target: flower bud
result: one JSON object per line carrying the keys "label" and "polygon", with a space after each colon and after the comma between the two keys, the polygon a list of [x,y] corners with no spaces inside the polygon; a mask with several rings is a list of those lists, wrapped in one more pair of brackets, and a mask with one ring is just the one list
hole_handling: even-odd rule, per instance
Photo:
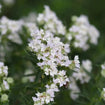
{"label": "flower bud", "polygon": [[9,77],[8,76],[7,81],[10,85],[11,84],[14,82],[13,78]]}
{"label": "flower bud", "polygon": [[5,102],[8,101],[8,95],[6,94],[2,94],[1,97],[1,102]]}

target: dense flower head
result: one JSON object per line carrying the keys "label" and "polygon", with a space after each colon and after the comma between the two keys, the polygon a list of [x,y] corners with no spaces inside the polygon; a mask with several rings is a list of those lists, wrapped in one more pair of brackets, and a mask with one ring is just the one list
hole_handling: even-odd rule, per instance
{"label": "dense flower head", "polygon": [[39,25],[45,25],[43,27],[45,28],[43,29],[50,30],[50,32],[51,32],[58,35],[61,34],[61,35],[65,35],[66,31],[66,29],[62,22],[57,18],[56,14],[52,11],[50,9],[48,6],[45,6],[45,8],[44,12],[39,14],[37,18],[37,21]]}
{"label": "dense flower head", "polygon": [[61,72],[60,70],[57,74],[57,78],[54,78],[53,81],[55,84],[59,84],[59,85],[61,88],[64,84],[65,86],[68,81],[69,83],[69,80],[67,76],[66,77],[66,73],[63,69]]}
{"label": "dense flower head", "polygon": [[[96,45],[98,43],[99,31],[94,27],[96,26],[91,25],[89,22],[88,17],[84,15],[80,15],[80,17],[74,16],[72,18],[73,25],[69,28],[69,34],[67,34],[67,37],[68,41],[70,36],[72,36],[72,39],[74,39],[73,45],[75,46],[73,47],[84,49],[82,50],[87,50],[90,46],[89,47],[89,43],[92,44]],[[70,39],[71,41],[71,38]]]}
{"label": "dense flower head", "polygon": [[39,30],[37,34],[33,33],[32,34],[32,35],[34,39],[29,43],[29,47],[30,47],[32,51],[37,52],[38,59],[40,60],[42,59],[43,61],[38,63],[38,67],[39,66],[43,69],[44,69],[46,75],[50,75],[49,74],[52,76],[54,76],[57,72],[57,65],[66,66],[68,67],[71,63],[71,62],[68,57],[67,54],[70,50],[69,51],[69,46],[66,44],[62,44],[64,43],[60,42],[60,38],[52,36],[54,35],[48,31],[44,32],[43,30]]}
{"label": "dense flower head", "polygon": [[[55,95],[53,94],[56,92],[58,92],[58,87],[62,87],[62,86],[66,85],[67,82],[69,82],[69,80],[67,76],[66,75],[66,71],[64,70],[58,70],[57,66],[64,66],[70,68],[71,68],[73,62],[74,65],[72,69],[79,68],[79,63],[78,56],[75,56],[74,60],[69,60],[68,55],[67,57],[67,53],[71,52],[70,51],[69,46],[68,44],[63,44],[65,43],[61,42],[59,37],[55,37],[53,33],[48,30],[41,30],[43,29],[32,32],[31,37],[32,35],[32,39],[29,44],[29,47],[31,51],[35,52],[39,61],[37,64],[44,72],[46,76],[49,75],[52,77],[51,83],[50,87],[49,85],[46,85],[46,91],[41,93],[37,93],[36,96],[38,97],[33,97],[33,98],[35,105],[39,105],[47,104],[54,100]],[[53,85],[54,89],[51,88]]]}

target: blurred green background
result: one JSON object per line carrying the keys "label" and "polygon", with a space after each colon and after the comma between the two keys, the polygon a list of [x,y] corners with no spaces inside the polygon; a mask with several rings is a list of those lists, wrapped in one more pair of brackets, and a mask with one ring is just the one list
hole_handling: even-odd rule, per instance
{"label": "blurred green background", "polygon": [[55,11],[58,17],[62,20],[63,20],[63,21],[65,25],[69,25],[71,16],[73,15],[77,15],[84,14],[88,15],[91,22],[92,23],[96,25],[99,29],[99,30],[103,30],[104,32],[105,20],[105,0],[15,0],[15,4],[13,6],[6,8],[5,9],[5,10],[4,14],[10,18],[17,19],[22,17],[20,16],[24,16],[26,15],[30,12],[32,11],[35,12],[41,12],[43,9],[44,5],[49,5],[51,9]]}

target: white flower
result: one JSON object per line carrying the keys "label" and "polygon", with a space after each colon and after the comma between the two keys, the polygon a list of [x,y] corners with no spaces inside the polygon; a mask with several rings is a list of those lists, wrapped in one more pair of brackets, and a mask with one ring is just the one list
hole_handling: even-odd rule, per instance
{"label": "white flower", "polygon": [[7,76],[8,74],[8,67],[3,65],[5,64],[2,62],[0,62],[0,75],[3,76]]}
{"label": "white flower", "polygon": [[70,97],[74,100],[76,100],[79,96],[80,90],[77,85],[75,79],[72,77],[70,77],[70,82],[69,89],[71,90],[70,95]]}
{"label": "white flower", "polygon": [[24,26],[28,28],[29,32],[32,33],[34,29],[35,30],[36,29],[37,31],[37,27],[35,23],[29,22],[28,23],[24,23]]}
{"label": "white flower", "polygon": [[92,62],[89,60],[84,60],[83,59],[82,64],[83,67],[86,71],[91,72],[92,68]]}
{"label": "white flower", "polygon": [[102,64],[101,67],[104,71],[105,68],[105,64]]}
{"label": "white flower", "polygon": [[[5,64],[2,62],[0,62],[0,81],[1,79],[0,86],[0,92],[1,96],[3,96],[3,94],[7,93],[6,94],[8,93],[6,92],[8,92],[10,88],[10,84],[14,83],[13,82],[13,79],[9,77],[7,77],[8,73],[8,67],[3,65]],[[6,101],[8,101],[7,99]],[[4,92],[1,92],[2,91]],[[6,97],[4,97],[4,98],[5,98]],[[3,97],[2,97],[2,98],[3,98]]]}
{"label": "white flower", "polygon": [[3,84],[6,90],[9,90],[9,85],[7,81],[3,80]]}
{"label": "white flower", "polygon": [[5,75],[6,77],[8,74],[8,67],[6,66],[3,67],[3,72]]}
{"label": "white flower", "polygon": [[105,76],[105,63],[101,65],[101,70],[102,68],[101,73],[101,74],[104,78]]}
{"label": "white flower", "polygon": [[98,40],[96,39],[98,39],[100,34],[98,30],[97,30],[95,26],[91,25],[89,28],[89,30],[90,42],[93,44],[98,44]]}
{"label": "white flower", "polygon": [[73,61],[75,65],[75,66],[74,70],[77,71],[79,71],[80,67],[80,63],[79,58],[77,55],[74,57],[74,61]]}
{"label": "white flower", "polygon": [[13,5],[15,2],[15,0],[3,0],[3,3],[8,6],[11,5]]}
{"label": "white flower", "polygon": [[[23,26],[23,21],[21,20],[17,21],[13,20],[9,20],[7,17],[3,16],[1,19],[1,26],[4,27],[4,26],[8,28],[7,29],[11,31],[13,33],[18,32],[21,28],[22,24]],[[1,28],[1,30],[2,30],[2,29]]]}
{"label": "white flower", "polygon": [[80,81],[82,84],[86,82],[87,83],[88,83],[91,77],[89,77],[91,76],[87,74],[86,71],[90,73],[92,69],[92,64],[90,60],[83,60],[82,63],[81,67],[80,65],[80,70],[79,70],[75,72],[74,72],[72,76],[77,80],[81,80]]}
{"label": "white flower", "polygon": [[8,39],[12,41],[13,42],[20,44],[22,44],[22,40],[21,39],[17,33],[13,33],[8,35]]}
{"label": "white flower", "polygon": [[0,20],[0,28],[1,34],[0,41],[2,41],[2,37],[5,35],[7,39],[11,40],[13,42],[20,44],[22,44],[22,41],[19,35],[19,31],[20,32],[24,22],[21,20],[17,21],[8,19],[7,17],[3,16]]}
{"label": "white flower", "polygon": [[[49,66],[49,69],[48,67],[44,69],[46,75],[50,75],[49,74],[54,77],[55,74],[56,76],[57,72],[57,65],[68,66],[72,63],[71,62],[68,57],[67,54],[69,51],[70,53],[69,45],[67,44],[63,44],[58,37],[54,37],[49,31],[45,31],[45,32],[43,30],[37,31],[37,33],[35,32],[30,35],[34,38],[32,39],[34,40],[30,41],[29,46],[30,47],[32,51],[36,52],[39,60],[42,59],[43,61],[44,62],[39,62],[38,65],[39,66],[43,69],[44,67],[44,65]],[[43,41],[47,43],[47,45],[44,43],[41,42]]]}
{"label": "white flower", "polygon": [[37,20],[39,25],[45,25],[43,27],[45,28],[43,29],[50,30],[50,32],[54,33],[55,34],[60,34],[65,35],[66,31],[66,29],[62,22],[57,18],[56,14],[52,11],[50,9],[48,6],[45,6],[45,9],[43,13],[39,14]]}
{"label": "white flower", "polygon": [[64,84],[65,86],[68,81],[69,83],[69,80],[66,75],[66,73],[63,69],[62,71],[59,71],[58,74],[57,78],[54,78],[53,81],[55,84],[59,84],[61,88]]}
{"label": "white flower", "polygon": [[71,35],[73,40],[74,39],[73,43],[74,47],[84,49],[82,50],[87,50],[89,47],[89,43],[95,44],[95,46],[98,42],[99,32],[94,26],[90,24],[87,16],[83,15],[82,15],[79,17],[74,16],[73,15],[72,20],[74,24],[69,28],[69,32],[66,37],[67,37],[68,40],[71,40],[69,38]]}
{"label": "white flower", "polygon": [[[59,91],[58,87],[63,87],[61,86],[67,85],[65,84],[69,82],[68,76],[67,78],[66,73],[64,70],[60,70],[60,72],[57,67],[60,66],[64,66],[69,67],[72,62],[72,60],[69,60],[69,57],[67,55],[70,51],[69,45],[67,44],[62,43],[58,37],[54,37],[54,35],[49,30],[45,31],[41,29],[31,33],[32,39],[29,44],[29,47],[32,52],[36,53],[36,55],[39,61],[37,64],[43,70],[45,74],[45,75],[49,76],[48,75],[52,77],[53,81],[51,79],[51,85],[46,84],[46,91],[41,93],[38,92],[36,95],[38,97],[33,97],[34,103],[34,105],[41,105],[51,103],[49,102],[54,101],[55,93]],[[78,56],[76,56],[74,62],[75,60],[75,66],[78,67],[79,67],[79,63]],[[47,18],[51,18],[50,16]],[[47,21],[46,19],[45,21]]]}

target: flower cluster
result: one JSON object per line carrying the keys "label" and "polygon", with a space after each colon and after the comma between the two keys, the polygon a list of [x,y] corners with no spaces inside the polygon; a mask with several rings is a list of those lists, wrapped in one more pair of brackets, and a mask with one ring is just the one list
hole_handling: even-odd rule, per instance
{"label": "flower cluster", "polygon": [[[80,48],[84,50],[84,51],[88,49],[90,46],[89,44],[94,44],[95,46],[98,42],[99,35],[99,31],[94,26],[89,23],[88,17],[84,15],[80,15],[79,17],[75,16],[72,17],[72,20],[73,24],[68,30],[63,24],[63,23],[51,9],[47,6],[45,6],[45,8],[43,12],[37,15],[38,14],[31,12],[28,17],[24,17],[18,20],[11,20],[4,16],[3,15],[0,19],[0,60],[3,61],[5,57],[6,58],[7,64],[14,64],[11,68],[15,68],[16,66],[16,70],[20,69],[21,71],[21,68],[26,70],[24,74],[24,78],[23,76],[19,82],[25,83],[21,88],[25,88],[24,94],[27,89],[32,89],[34,85],[33,84],[33,83],[36,78],[36,87],[41,86],[40,88],[36,88],[37,93],[32,98],[34,102],[34,105],[37,105],[52,104],[56,95],[56,93],[60,91],[61,87],[64,87],[61,89],[63,89],[69,85],[71,99],[76,100],[79,96],[80,92],[81,89],[78,87],[77,82],[81,84],[87,83],[89,82],[91,78],[90,74],[92,70],[92,62],[89,60],[83,60],[81,66],[80,65],[79,58],[76,54],[73,61],[69,59],[70,47],[72,45],[76,48]],[[1,62],[0,63],[0,105],[4,104],[9,102],[9,98],[8,100],[10,88],[14,80],[10,77],[8,77],[8,67],[3,64],[5,63]],[[42,72],[36,72],[32,71],[33,67],[30,67],[34,65],[31,61],[34,59],[29,59],[32,57],[25,57],[27,56],[25,51],[23,50],[27,47],[25,46],[27,41],[30,41],[28,45],[29,50],[35,54],[32,55],[35,55],[37,60],[33,61],[36,63],[34,66],[38,65],[40,67],[35,67],[35,69],[37,68],[42,70]],[[9,6],[13,5],[15,2],[15,0],[2,0],[2,4]],[[101,73],[104,78],[105,76],[105,64],[102,64],[101,67],[102,68]],[[15,79],[17,79],[22,76],[21,73],[24,73],[19,71],[19,77],[18,74],[14,75]],[[105,88],[103,88],[102,93],[102,97],[105,101]],[[29,95],[33,92],[31,90],[27,92],[25,93]],[[2,6],[0,3],[0,11],[1,13]],[[20,91],[22,92],[20,88],[18,93],[18,95],[20,95]],[[13,47],[9,47],[14,43],[15,43]],[[27,86],[27,82],[32,82],[28,85]],[[13,92],[15,88],[17,85],[18,87],[17,83],[15,87],[14,85]],[[25,59],[20,56],[24,55]],[[21,103],[21,99],[17,101],[19,101],[19,103]],[[20,58],[22,58],[22,60],[20,63]],[[72,72],[68,71],[70,70],[74,70]],[[16,58],[15,62],[13,59]],[[30,37],[32,37],[32,41],[31,39]],[[4,55],[8,54],[8,56]],[[37,75],[38,73],[38,77],[37,79]],[[48,81],[46,79],[47,77]],[[74,52],[77,53],[79,52]],[[37,63],[35,62],[38,61]],[[44,78],[45,80],[42,79]],[[43,83],[41,82],[44,81]]]}
{"label": "flower cluster", "polygon": [[[48,86],[49,85],[47,85],[46,92],[41,93],[37,93],[36,96],[38,97],[33,97],[34,103],[36,105],[40,105],[47,104],[55,99],[53,99],[54,97],[54,92],[58,92],[58,86],[61,87],[64,85],[66,85],[67,82],[69,82],[69,80],[67,76],[66,75],[66,71],[64,70],[60,70],[60,71],[56,68],[59,66],[72,67],[70,66],[74,63],[75,65],[79,65],[78,59],[73,60],[75,61],[69,60],[69,59],[67,55],[70,51],[69,46],[68,44],[64,44],[59,40],[61,39],[57,37],[53,37],[55,36],[49,31],[40,30],[39,32],[39,29],[36,33],[36,31],[33,33],[31,35],[33,39],[34,40],[30,41],[29,46],[30,50],[36,53],[37,57],[40,62],[39,61],[38,66],[40,66],[42,70],[44,70],[45,75],[50,75],[52,78],[51,83],[49,87],[53,87],[51,86],[54,85],[53,89],[50,88],[49,90]],[[48,92],[47,91],[50,91],[50,93]],[[74,67],[75,69],[75,66]],[[53,94],[50,94],[51,93]]]}
{"label": "flower cluster", "polygon": [[89,82],[91,77],[90,77],[89,73],[91,73],[92,67],[92,62],[89,60],[83,60],[81,66],[80,65],[80,70],[75,72],[74,71],[71,78],[70,76],[70,80],[71,82],[69,87],[70,91],[71,89],[70,96],[73,100],[76,100],[79,96],[80,91],[76,83],[77,80],[79,80],[81,84],[86,83],[88,83]]}
{"label": "flower cluster", "polygon": [[[82,15],[79,17],[73,16],[72,19],[73,24],[69,29],[69,33],[67,35],[67,39],[69,40],[73,39],[75,41],[73,43],[74,47],[84,49],[82,50],[87,50],[89,47],[88,41],[90,44],[95,44],[96,45],[98,41],[99,33],[99,31],[95,28],[96,27],[90,24],[87,16],[83,15]],[[72,35],[72,39],[71,37]]]}
{"label": "flower cluster", "polygon": [[[85,83],[85,82],[88,83],[90,79],[90,77],[88,73],[91,73],[91,70],[92,70],[92,64],[90,60],[84,60],[82,61],[82,64],[79,71],[73,73],[73,75],[72,75],[76,80],[80,80],[80,82],[83,84],[83,83]],[[87,73],[87,72],[89,72]]]}
{"label": "flower cluster", "polygon": [[46,30],[51,30],[49,31],[55,34],[58,35],[60,34],[61,35],[65,35],[66,33],[66,29],[62,22],[57,18],[56,14],[52,11],[50,9],[48,6],[45,6],[45,8],[44,12],[39,14],[37,18],[37,21],[39,25],[43,25],[43,28]]}
{"label": "flower cluster", "polygon": [[20,21],[11,20],[4,16],[0,19],[0,34],[1,32],[0,41],[1,41],[3,37],[7,35],[7,37],[10,41],[11,40],[16,43],[21,44],[22,42],[20,38],[18,33],[19,31],[20,30],[21,30],[23,23],[23,21],[19,20]]}
{"label": "flower cluster", "polygon": [[13,79],[11,77],[7,77],[8,75],[8,67],[3,65],[5,64],[2,62],[0,62],[0,103],[8,102],[8,96],[7,92],[9,92],[10,86],[13,82]]}
{"label": "flower cluster", "polygon": [[55,98],[54,92],[58,92],[59,90],[57,86],[55,86],[57,85],[52,83],[51,85],[46,85],[46,92],[40,93],[39,92],[36,94],[37,98],[35,97],[33,97],[34,103],[35,101],[34,105],[41,105],[51,103],[49,102],[54,101],[54,96]]}

